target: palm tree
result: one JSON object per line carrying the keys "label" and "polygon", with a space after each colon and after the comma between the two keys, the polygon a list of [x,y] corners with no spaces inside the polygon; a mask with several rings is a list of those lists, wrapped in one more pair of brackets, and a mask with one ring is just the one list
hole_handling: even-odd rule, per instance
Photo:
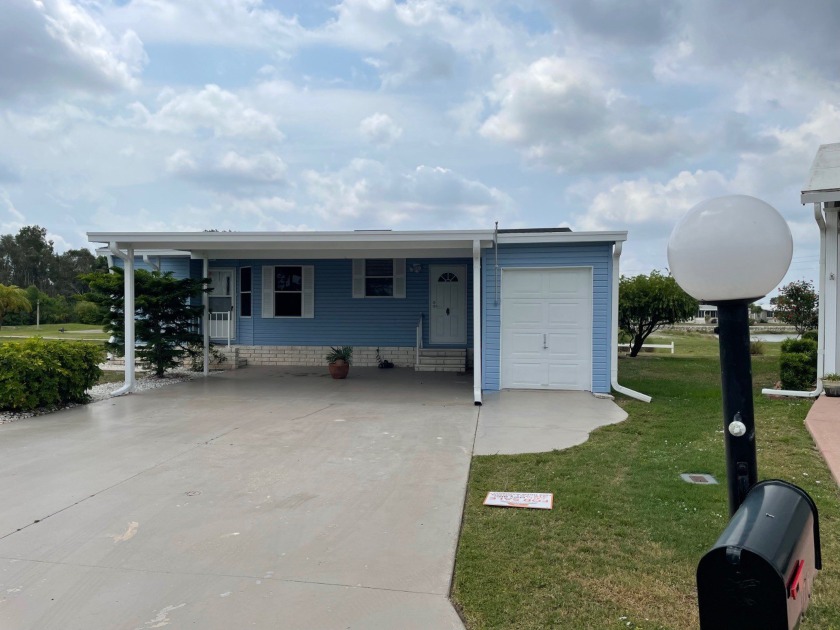
{"label": "palm tree", "polygon": [[0,329],[2,328],[2,324],[6,314],[23,311],[31,312],[31,305],[24,290],[16,286],[12,285],[7,286],[0,283]]}

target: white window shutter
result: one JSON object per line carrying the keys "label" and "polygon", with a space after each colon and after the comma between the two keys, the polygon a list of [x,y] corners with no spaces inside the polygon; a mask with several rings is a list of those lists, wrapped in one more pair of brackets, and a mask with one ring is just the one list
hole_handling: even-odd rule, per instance
{"label": "white window shutter", "polygon": [[393,289],[394,298],[406,298],[406,259],[393,259],[394,279],[394,291]]}
{"label": "white window shutter", "polygon": [[365,298],[365,259],[353,259],[352,272],[352,298]]}
{"label": "white window shutter", "polygon": [[262,318],[274,318],[274,266],[262,266]]}
{"label": "white window shutter", "polygon": [[302,266],[302,318],[314,318],[314,266],[310,265]]}

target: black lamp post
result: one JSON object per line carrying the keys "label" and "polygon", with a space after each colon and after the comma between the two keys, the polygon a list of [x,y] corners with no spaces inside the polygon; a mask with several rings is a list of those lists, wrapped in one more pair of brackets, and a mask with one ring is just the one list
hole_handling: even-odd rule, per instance
{"label": "black lamp post", "polygon": [[792,237],[787,223],[773,207],[758,199],[744,195],[731,195],[701,202],[689,211],[674,228],[668,243],[668,258],[670,270],[678,284],[695,299],[718,306],[718,317],[724,423],[730,515],[734,514],[757,479],[757,469],[748,312],[748,305],[775,288],[787,272],[792,256]]}

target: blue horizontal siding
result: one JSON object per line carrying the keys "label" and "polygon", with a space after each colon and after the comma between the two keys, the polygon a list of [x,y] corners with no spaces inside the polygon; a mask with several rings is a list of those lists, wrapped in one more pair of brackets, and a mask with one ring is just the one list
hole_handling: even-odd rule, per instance
{"label": "blue horizontal siding", "polygon": [[[254,260],[210,260],[210,269],[236,268],[236,343],[244,345],[304,345],[415,346],[416,325],[422,313],[424,345],[429,346],[429,265],[454,264],[465,265],[467,272],[467,344],[472,344],[472,265],[470,259],[437,259],[415,258],[406,260],[406,298],[361,299],[352,297],[352,260],[316,260],[294,259]],[[314,318],[262,318],[262,267],[272,265],[313,265],[315,278],[314,297],[315,309]],[[238,268],[252,267],[252,318],[241,318],[240,303],[241,289]],[[193,277],[201,277],[201,265],[193,269]],[[420,264],[420,272],[412,272],[411,267]]]}
{"label": "blue horizontal siding", "polygon": [[569,244],[501,245],[498,249],[498,271],[496,267],[496,252],[492,248],[483,251],[482,266],[483,295],[482,340],[483,345],[482,368],[482,388],[489,390],[500,390],[500,339],[501,335],[500,304],[496,304],[496,295],[501,296],[501,270],[505,268],[568,267],[591,267],[593,271],[592,387],[594,392],[608,393],[610,389],[609,375],[612,347],[610,342],[611,302],[612,243],[596,243],[592,244]]}

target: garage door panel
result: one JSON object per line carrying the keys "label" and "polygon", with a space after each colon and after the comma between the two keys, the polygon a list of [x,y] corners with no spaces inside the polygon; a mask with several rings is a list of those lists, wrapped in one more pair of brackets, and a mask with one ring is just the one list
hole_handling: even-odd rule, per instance
{"label": "garage door panel", "polygon": [[542,333],[533,333],[512,331],[507,334],[503,340],[504,344],[511,349],[511,358],[515,359],[531,355],[536,356],[541,355],[543,351],[544,341]]}
{"label": "garage door panel", "polygon": [[591,324],[587,321],[583,321],[582,313],[583,309],[582,301],[558,302],[551,302],[546,303],[547,325],[550,329],[557,327],[572,327],[584,331]]}
{"label": "garage door panel", "polygon": [[543,282],[543,278],[538,274],[531,273],[530,271],[507,271],[509,279],[515,277],[514,281],[509,287],[507,297],[512,298],[542,298],[544,293]]}
{"label": "garage door panel", "polygon": [[573,334],[567,334],[555,333],[547,335],[547,349],[550,359],[561,358],[578,359],[585,349],[582,346],[582,339],[579,335]]}
{"label": "garage door panel", "polygon": [[545,282],[545,296],[550,297],[574,297],[583,298],[589,294],[589,279],[583,274],[556,274],[548,273]]}
{"label": "garage door panel", "polygon": [[511,361],[507,366],[507,377],[506,382],[510,383],[509,387],[518,388],[543,388],[548,386],[546,366],[540,361]]}
{"label": "garage door panel", "polygon": [[501,387],[508,388],[551,389],[591,389],[592,369],[592,274],[590,269],[575,268],[555,269],[534,269],[504,270],[502,278],[501,359]]}
{"label": "garage door panel", "polygon": [[559,363],[550,363],[548,369],[548,386],[552,389],[583,389],[586,385],[584,376],[580,374],[580,369],[577,364]]}
{"label": "garage door panel", "polygon": [[536,327],[543,328],[545,321],[545,310],[543,305],[540,301],[512,299],[506,302],[505,315],[509,320],[511,327],[519,328]]}

